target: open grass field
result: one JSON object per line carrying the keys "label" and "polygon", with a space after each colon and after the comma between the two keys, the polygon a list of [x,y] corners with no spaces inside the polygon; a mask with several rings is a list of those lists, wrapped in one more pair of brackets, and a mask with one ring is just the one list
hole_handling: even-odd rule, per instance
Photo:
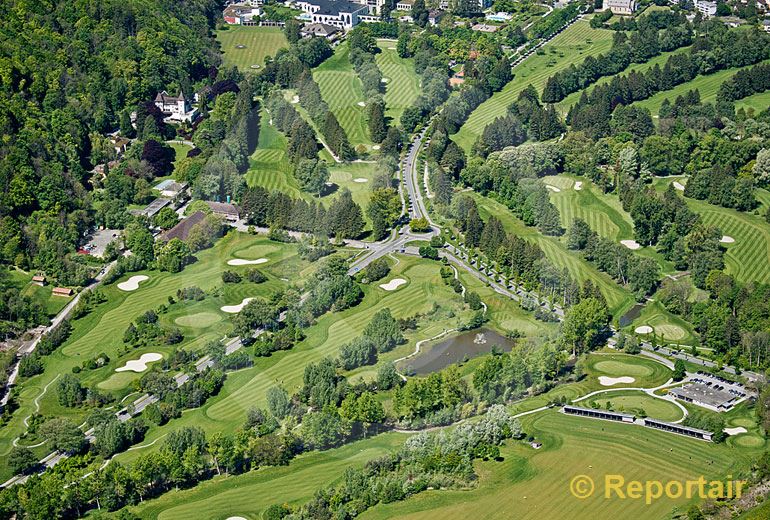
{"label": "open grass field", "polygon": [[12,268],[8,270],[3,268],[2,278],[5,286],[17,288],[23,295],[33,299],[42,306],[48,316],[55,316],[72,298],[70,297],[52,296],[53,285],[39,286],[32,283],[32,278],[35,273],[24,271],[18,268]]}
{"label": "open grass field", "polygon": [[216,37],[220,45],[225,66],[234,66],[243,72],[254,71],[252,65],[264,66],[266,56],[274,57],[279,49],[289,47],[288,42],[281,28],[265,27],[230,26],[225,30],[216,31]]}
{"label": "open grass field", "polygon": [[324,100],[328,104],[331,111],[335,114],[346,133],[352,146],[355,147],[360,144],[371,146],[372,144],[368,134],[364,108],[358,103],[365,103],[362,85],[349,60],[349,48],[345,42],[336,47],[334,54],[314,70],[313,77],[319,85]]}
{"label": "open grass field", "polygon": [[[709,204],[695,199],[685,198],[690,209],[701,215],[706,224],[718,227],[722,233],[735,239],[733,244],[724,244],[727,250],[725,256],[726,270],[740,281],[744,283],[752,281],[763,283],[770,283],[770,230],[770,225],[760,216],[750,213],[742,212]],[[676,179],[659,179],[656,183],[656,188],[660,190],[665,189],[668,184]]]}
{"label": "open grass field", "polygon": [[[673,103],[676,97],[684,94],[690,90],[699,90],[701,102],[714,102],[718,93],[720,87],[723,82],[731,77],[738,71],[747,67],[722,70],[712,74],[699,76],[688,82],[679,85],[669,90],[660,92],[645,100],[639,101],[634,104],[640,107],[647,108],[655,117],[658,113],[661,105],[665,99],[669,99]],[[736,102],[736,109],[740,102]]]}
{"label": "open grass field", "polygon": [[638,388],[652,388],[665,383],[671,376],[671,371],[661,363],[646,357],[609,351],[612,353],[595,353],[588,357],[585,365],[588,381],[595,384],[591,390],[609,388],[598,383],[598,378],[602,376],[615,378],[628,376],[634,378],[634,382],[626,383],[618,383],[611,386],[611,388],[633,387]]}
{"label": "open grass field", "polygon": [[567,250],[563,237],[547,237],[538,232],[535,228],[527,226],[513,215],[505,206],[487,197],[475,196],[481,216],[486,219],[488,215],[495,215],[503,224],[508,231],[538,244],[543,250],[547,258],[560,269],[567,268],[573,278],[581,282],[589,279],[598,286],[607,301],[611,311],[614,315],[619,315],[631,304],[633,299],[631,293],[617,284],[606,274],[599,271],[591,264],[574,253]]}
{"label": "open grass field", "polygon": [[271,191],[275,190],[283,192],[295,198],[304,196],[292,174],[291,166],[286,156],[287,141],[285,136],[270,124],[270,114],[263,108],[260,117],[260,129],[257,147],[250,158],[249,170],[244,175],[249,186],[261,186]]}
{"label": "open grass field", "polygon": [[[643,500],[604,499],[603,479],[606,474],[619,474],[628,480],[681,480],[696,479],[702,475],[708,479],[738,473],[739,469],[747,467],[760,450],[711,444],[637,426],[563,415],[555,409],[521,418],[525,431],[543,443],[543,448],[535,450],[525,443],[509,441],[501,451],[502,462],[476,462],[476,469],[480,477],[477,488],[470,490],[445,490],[427,491],[405,501],[379,505],[360,516],[366,520],[377,520],[389,518],[412,519],[468,518],[481,519],[498,519],[502,510],[507,518],[539,520],[546,518],[567,518],[579,520],[622,518],[667,519],[673,508],[685,511],[689,501],[685,499],[660,499],[647,506]],[[596,481],[596,494],[584,500],[578,500],[570,493],[569,484],[576,475],[587,475]]]}
{"label": "open grass field", "polygon": [[[178,273],[151,271],[130,274],[143,274],[149,277],[135,292],[121,291],[115,283],[101,288],[108,300],[88,315],[73,322],[73,333],[64,345],[46,358],[44,373],[23,382],[19,402],[20,406],[11,419],[0,431],[0,479],[10,476],[4,462],[13,439],[27,431],[22,420],[33,412],[70,418],[78,424],[83,420],[85,412],[81,409],[64,408],[58,404],[54,385],[49,386],[56,378],[101,352],[105,352],[111,360],[104,368],[82,372],[79,376],[85,386],[94,385],[116,392],[118,399],[129,392],[127,386],[137,375],[131,372],[116,374],[114,369],[146,352],[170,353],[171,347],[158,345],[140,349],[126,351],[122,340],[123,334],[128,325],[142,313],[168,303],[168,296],[176,296],[177,290],[195,285],[206,291],[219,290],[203,301],[176,305],[166,314],[161,314],[162,323],[179,327],[186,338],[176,348],[197,349],[202,347],[210,340],[219,339],[231,328],[229,316],[221,312],[220,306],[240,303],[245,296],[268,296],[288,284],[283,280],[296,279],[305,271],[314,267],[298,258],[295,245],[275,243],[264,238],[233,232],[219,241],[214,247],[197,254],[198,261]],[[246,268],[228,266],[227,261],[235,257],[246,258],[268,258],[268,262],[259,267],[269,277],[268,281],[258,285],[247,283],[228,286],[222,289],[221,273],[226,269],[241,270]],[[203,312],[217,315],[222,319],[206,327],[176,322],[179,318]],[[49,453],[45,446],[35,449],[36,454],[42,456]]]}
{"label": "open grass field", "polygon": [[395,48],[396,42],[391,40],[378,40],[378,46],[382,51],[376,55],[376,62],[386,82],[384,99],[386,104],[386,117],[392,118],[393,122],[398,124],[403,112],[407,107],[411,106],[420,93],[420,80],[414,68],[413,60],[408,58],[400,58]]}
{"label": "open grass field", "polygon": [[574,24],[543,47],[541,51],[530,57],[513,70],[514,78],[501,91],[496,93],[472,112],[467,121],[453,138],[467,153],[485,127],[498,117],[505,114],[509,105],[516,100],[520,92],[531,83],[540,94],[549,77],[573,64],[579,63],[588,56],[595,56],[601,53],[606,53],[611,47],[613,31],[603,29],[591,29],[588,20],[580,20]]}

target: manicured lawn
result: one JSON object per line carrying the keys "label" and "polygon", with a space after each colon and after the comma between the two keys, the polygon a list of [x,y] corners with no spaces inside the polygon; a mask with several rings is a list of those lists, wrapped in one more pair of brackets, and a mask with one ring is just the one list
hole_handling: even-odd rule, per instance
{"label": "manicured lawn", "polygon": [[[689,198],[685,198],[690,209],[701,215],[706,224],[718,227],[722,233],[735,239],[735,243],[723,244],[727,251],[725,255],[726,271],[734,276],[743,283],[751,282],[770,283],[770,230],[770,226],[762,216],[713,205],[706,202]],[[675,180],[682,182],[682,179],[659,179],[656,185],[657,189],[662,190]]]}
{"label": "manicured lawn", "polygon": [[386,116],[392,118],[395,124],[399,124],[401,115],[405,109],[413,104],[420,92],[420,80],[414,68],[413,59],[399,57],[395,47],[397,42],[389,40],[378,40],[378,46],[382,51],[376,55],[376,62],[386,82],[384,99],[386,104]]}
{"label": "manicured lawn", "polygon": [[588,56],[595,56],[601,53],[606,53],[611,47],[613,31],[603,29],[591,29],[588,20],[580,20],[574,24],[542,48],[542,54],[536,53],[514,69],[514,78],[504,88],[474,110],[460,130],[452,138],[468,153],[478,136],[482,133],[484,128],[496,118],[506,113],[508,106],[516,100],[520,92],[532,83],[540,95],[548,77],[574,64],[578,64]]}
{"label": "manicured lawn", "polygon": [[617,392],[609,392],[597,395],[579,403],[582,406],[606,408],[606,404],[610,403],[611,410],[623,413],[629,413],[638,416],[644,416],[664,421],[671,422],[680,420],[683,416],[682,410],[670,401],[650,396],[644,392],[636,391],[621,391]]}
{"label": "manicured lawn", "polygon": [[[604,477],[608,474],[620,474],[627,480],[694,480],[703,475],[708,479],[738,474],[739,470],[748,466],[760,450],[712,444],[637,426],[569,416],[553,410],[521,418],[525,431],[544,444],[541,449],[535,450],[525,443],[509,441],[501,451],[502,462],[477,462],[475,466],[480,477],[477,488],[469,490],[443,490],[427,491],[405,501],[379,505],[359,517],[366,520],[393,518],[410,519],[440,519],[455,518],[498,519],[504,510],[506,518],[540,520],[546,518],[567,518],[581,520],[621,518],[667,519],[673,508],[685,511],[689,502],[686,498],[674,499],[662,498],[648,505],[642,500],[604,498]],[[584,500],[578,500],[570,492],[570,481],[578,475],[587,475],[596,481],[596,494]]]}
{"label": "manicured lawn", "polygon": [[642,356],[619,353],[595,353],[588,357],[586,363],[587,379],[596,384],[595,389],[609,388],[598,383],[598,377],[602,376],[618,378],[626,376],[633,377],[635,381],[628,383],[616,383],[610,388],[630,387],[653,388],[666,382],[671,376],[671,371],[661,363]]}
{"label": "manicured lawn", "polygon": [[347,44],[343,43],[336,47],[334,55],[325,61],[313,71],[313,77],[319,85],[323,98],[336,116],[347,135],[352,147],[362,144],[370,146],[371,142],[368,133],[364,107],[358,103],[365,103],[362,85],[349,60],[349,49]]}
{"label": "manicured lawn", "polygon": [[599,271],[591,264],[573,252],[567,250],[563,237],[550,237],[542,235],[535,228],[527,226],[513,215],[505,206],[487,197],[475,196],[481,214],[484,219],[489,215],[493,215],[500,219],[507,231],[538,244],[543,250],[545,255],[554,265],[560,269],[566,268],[572,276],[581,283],[589,279],[598,286],[607,301],[612,313],[618,315],[633,301],[630,292],[616,284],[607,274]]}
{"label": "manicured lawn", "polygon": [[261,186],[271,191],[276,190],[287,194],[295,198],[304,196],[293,176],[291,166],[286,156],[287,141],[285,136],[270,124],[270,113],[263,109],[260,116],[260,127],[258,144],[250,159],[249,169],[244,175],[249,186]]}
{"label": "manicured lawn", "polygon": [[338,479],[348,467],[360,468],[369,460],[383,455],[399,447],[407,437],[403,434],[389,433],[323,452],[311,452],[300,456],[291,462],[289,466],[266,468],[233,477],[220,477],[187,490],[170,492],[157,499],[147,501],[132,510],[142,518],[164,520],[198,518],[202,519],[225,518],[232,516],[239,516],[252,519],[259,519],[264,509],[270,505],[286,503],[299,505],[310,499],[317,490],[330,484]]}
{"label": "manicured lawn", "polygon": [[677,316],[671,313],[658,301],[649,301],[638,318],[625,330],[630,333],[636,328],[645,325],[652,327],[657,338],[668,342],[689,345],[697,343],[697,337],[691,325]]}
{"label": "manicured lawn", "polygon": [[288,43],[282,29],[270,27],[229,26],[227,30],[217,31],[216,37],[224,54],[223,58],[225,66],[236,66],[242,71],[254,71],[252,65],[264,66],[266,56],[274,57],[279,49],[289,47]]}
{"label": "manicured lawn", "polygon": [[322,202],[327,206],[337,197],[340,191],[347,189],[351,192],[353,200],[360,205],[363,211],[364,220],[367,222],[367,229],[371,228],[370,218],[365,214],[370,200],[371,188],[375,173],[375,164],[366,162],[358,162],[342,164],[334,163],[330,164],[330,181],[336,185],[334,192],[326,195],[322,198]]}
{"label": "manicured lawn", "polygon": [[[702,102],[714,102],[718,93],[722,83],[733,76],[738,71],[747,67],[722,70],[712,74],[699,76],[688,82],[679,85],[667,91],[660,92],[645,100],[636,102],[635,105],[649,109],[654,116],[658,114],[659,109],[664,100],[667,99],[673,103],[676,97],[684,94],[691,90],[697,89],[700,94],[700,98]],[[736,102],[736,109],[740,103]]]}
{"label": "manicured lawn", "polygon": [[[144,274],[150,277],[136,291],[126,292],[111,284],[100,288],[108,300],[88,315],[73,322],[73,333],[64,345],[45,358],[45,372],[23,382],[19,402],[19,409],[15,411],[10,421],[0,431],[0,461],[4,461],[13,439],[27,431],[22,420],[36,410],[35,399],[41,396],[45,387],[63,374],[70,373],[72,368],[104,351],[112,360],[103,368],[83,371],[79,376],[84,385],[114,391],[119,399],[129,392],[127,385],[139,375],[132,373],[114,373],[115,369],[147,352],[155,352],[167,355],[172,347],[161,345],[127,350],[122,340],[125,329],[142,313],[168,303],[168,297],[176,297],[177,290],[195,285],[208,292],[217,289],[216,294],[209,294],[206,300],[188,304],[176,304],[169,313],[159,315],[163,324],[180,328],[186,339],[175,348],[199,349],[211,340],[220,339],[231,328],[229,315],[221,312],[220,306],[240,303],[244,297],[267,296],[288,285],[288,280],[295,280],[301,277],[303,270],[313,267],[296,256],[296,245],[272,242],[265,238],[232,232],[213,247],[197,254],[198,261],[178,273],[151,271],[126,275],[120,281],[136,274]],[[227,266],[227,261],[235,257],[248,258],[268,258],[269,262],[258,266],[270,279],[258,285],[247,283],[222,287],[221,272],[227,269],[244,271],[244,267]],[[39,400],[39,412],[44,415],[67,417],[80,424],[87,413],[85,409],[61,407],[58,403],[54,383]],[[217,315],[222,319],[206,327],[176,322],[178,318],[203,312]],[[4,462],[0,462],[0,478],[4,479],[10,476]],[[47,447],[35,448],[35,454],[42,456],[48,453]]]}
{"label": "manicured lawn", "polygon": [[742,99],[735,102],[736,110],[743,108],[746,110],[753,109],[756,115],[770,107],[770,91],[765,91]]}
{"label": "manicured lawn", "polygon": [[[691,48],[687,47],[672,51],[661,53],[661,55],[655,57],[644,63],[631,65],[622,71],[619,75],[626,75],[633,71],[640,73],[644,73],[651,68],[658,64],[662,68],[670,56],[682,53],[688,53]],[[601,78],[593,84],[582,90],[573,93],[569,95],[563,100],[555,105],[565,117],[570,107],[578,101],[584,91],[589,95],[596,85],[602,85],[610,82],[614,76],[607,76]]]}

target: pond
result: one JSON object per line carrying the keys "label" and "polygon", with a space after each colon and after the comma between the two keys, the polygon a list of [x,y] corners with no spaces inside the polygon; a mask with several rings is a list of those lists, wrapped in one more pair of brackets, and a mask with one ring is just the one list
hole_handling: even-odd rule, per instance
{"label": "pond", "polygon": [[640,316],[643,309],[646,305],[637,303],[627,311],[624,315],[619,318],[618,323],[621,328],[625,327],[631,324],[634,320]]}
{"label": "pond", "polygon": [[464,332],[444,340],[434,345],[425,346],[420,354],[401,363],[399,369],[408,374],[426,375],[440,370],[452,364],[456,364],[480,355],[491,352],[494,346],[499,351],[510,351],[514,345],[514,341],[501,335],[493,330],[483,328]]}

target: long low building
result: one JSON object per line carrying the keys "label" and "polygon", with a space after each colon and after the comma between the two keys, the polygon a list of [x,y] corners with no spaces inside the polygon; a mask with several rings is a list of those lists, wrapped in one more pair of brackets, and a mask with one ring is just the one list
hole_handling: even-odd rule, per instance
{"label": "long low building", "polygon": [[636,420],[634,415],[598,409],[585,408],[568,405],[565,405],[562,409],[563,412],[567,414],[620,422],[632,423]]}
{"label": "long low building", "polygon": [[679,424],[675,424],[648,418],[642,420],[644,426],[699,439],[707,441],[712,441],[712,432],[686,426]]}

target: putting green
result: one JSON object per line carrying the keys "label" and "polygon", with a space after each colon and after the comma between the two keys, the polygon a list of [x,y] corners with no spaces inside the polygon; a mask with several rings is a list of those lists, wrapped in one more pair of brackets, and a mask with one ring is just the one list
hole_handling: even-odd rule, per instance
{"label": "putting green", "polygon": [[243,249],[235,250],[233,258],[239,258],[249,260],[254,260],[265,257],[270,254],[280,251],[280,246],[261,244],[256,245],[252,245]]}
{"label": "putting green", "polygon": [[624,376],[641,377],[651,375],[654,371],[649,367],[644,365],[616,360],[603,360],[597,362],[592,365],[593,369],[608,375],[617,377],[620,376]]}
{"label": "putting green", "polygon": [[732,445],[737,446],[751,448],[755,448],[764,446],[765,442],[760,436],[752,434],[740,434],[730,438],[729,441]]}
{"label": "putting green", "polygon": [[755,422],[748,418],[737,417],[739,418],[734,418],[727,421],[728,422],[728,426],[733,427],[743,427],[749,429],[754,428],[757,426]]}
{"label": "putting green", "polygon": [[221,316],[215,313],[209,312],[201,312],[193,314],[178,317],[174,320],[176,324],[187,327],[196,328],[206,328],[222,320]]}
{"label": "putting green", "polygon": [[684,339],[687,335],[686,331],[677,325],[670,324],[654,325],[654,329],[657,334],[668,340],[679,340]]}
{"label": "putting green", "polygon": [[637,415],[645,415],[652,418],[669,422],[676,421],[684,417],[681,409],[671,402],[666,400],[652,397],[642,392],[608,392],[606,393],[597,395],[588,400],[604,408],[606,402],[610,402],[612,406],[612,410]]}

